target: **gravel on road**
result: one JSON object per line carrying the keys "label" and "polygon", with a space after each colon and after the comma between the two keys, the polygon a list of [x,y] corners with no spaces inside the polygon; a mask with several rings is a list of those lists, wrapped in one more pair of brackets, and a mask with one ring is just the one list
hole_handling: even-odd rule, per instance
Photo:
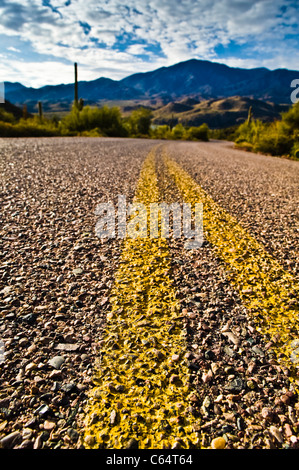
{"label": "gravel on road", "polygon": [[[188,343],[191,380],[195,390],[191,405],[193,414],[199,418],[202,437],[202,446],[212,447],[223,446],[229,449],[259,449],[298,448],[299,405],[297,393],[290,379],[290,371],[278,364],[271,349],[272,345],[267,338],[258,332],[254,321],[241,301],[237,290],[230,284],[225,267],[217,257],[212,245],[205,240],[200,250],[184,250],[184,239],[170,239],[173,275],[177,293],[185,318],[184,325],[186,337]],[[161,192],[168,203],[179,201],[181,196],[174,182],[170,183],[161,159],[158,166]],[[185,162],[180,152],[185,152],[186,160],[188,155],[188,144],[182,145],[171,156],[180,156],[180,163]],[[190,171],[192,176],[199,171],[196,162]],[[172,146],[166,147],[169,153]],[[197,151],[200,155],[200,145]]]}
{"label": "gravel on road", "polygon": [[[0,338],[4,346],[4,360],[0,365],[0,445],[5,448],[79,448],[84,446],[81,436],[89,390],[93,387],[94,363],[101,350],[101,341],[110,307],[109,299],[122,250],[122,241],[117,238],[103,241],[95,236],[96,210],[97,203],[111,201],[116,204],[118,194],[126,195],[127,203],[133,199],[142,164],[150,150],[160,142],[148,140],[85,138],[47,138],[43,139],[0,139],[1,198],[0,285]],[[249,448],[298,448],[299,418],[298,397],[289,378],[289,371],[278,364],[265,337],[260,335],[236,291],[228,281],[224,266],[207,242],[198,250],[188,251],[183,248],[184,240],[169,239],[173,282],[181,307],[188,350],[188,360],[194,394],[190,398],[190,410],[198,420],[202,447]],[[234,150],[229,143],[164,142],[170,155],[226,210],[237,218],[241,225],[265,247],[294,277],[298,276],[298,163]],[[183,202],[176,187],[167,177],[162,161],[158,158],[157,168],[160,191],[164,201]]]}
{"label": "gravel on road", "polygon": [[125,194],[129,202],[133,196],[142,163],[153,143],[118,139],[51,138],[47,139],[1,139],[0,144],[1,188],[0,295],[0,338],[4,344],[4,361],[0,366],[0,433],[4,447],[32,448],[76,448],[79,436],[76,421],[82,412],[91,383],[94,361],[99,351],[99,342],[109,306],[109,296],[120,252],[120,239],[110,239],[103,243],[95,235],[95,208],[99,202],[116,201],[118,194]]}
{"label": "gravel on road", "polygon": [[212,141],[207,143],[185,142],[168,144],[167,150],[171,158],[174,158],[221,207],[237,218],[239,223],[259,242],[263,244],[268,252],[274,257],[294,276],[299,277],[299,259],[298,255],[299,239],[298,187],[299,175],[299,167],[298,162],[280,158],[260,155],[233,149],[233,144],[226,142]]}

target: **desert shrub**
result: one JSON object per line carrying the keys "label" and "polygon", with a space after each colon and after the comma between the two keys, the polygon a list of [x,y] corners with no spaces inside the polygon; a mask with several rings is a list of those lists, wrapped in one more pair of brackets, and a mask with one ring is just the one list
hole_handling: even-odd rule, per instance
{"label": "desert shrub", "polygon": [[195,140],[208,141],[209,139],[209,127],[205,123],[198,127],[190,127],[186,132],[186,138],[189,140]]}
{"label": "desert shrub", "polygon": [[99,135],[116,136],[126,136],[127,132],[123,124],[119,108],[115,107],[110,108],[106,106],[99,108],[92,108],[87,106],[80,110],[75,106],[70,113],[61,120],[61,129],[64,134],[83,133],[81,132],[90,131],[94,129],[99,129]]}
{"label": "desert shrub", "polygon": [[241,141],[243,142],[239,142],[236,146],[239,150],[240,149],[248,151],[254,151],[254,147],[252,143],[245,141]]}
{"label": "desert shrub", "polygon": [[26,119],[22,119],[18,122],[14,124],[9,122],[0,122],[0,137],[36,137],[51,136],[60,135],[59,131],[54,125],[51,121],[44,119],[41,121],[36,117],[34,118]]}
{"label": "desert shrub", "polygon": [[151,132],[151,137],[158,139],[184,140],[196,140],[209,141],[209,134],[210,130],[206,124],[204,124],[198,127],[191,127],[187,129],[179,122],[171,131],[169,125],[163,125],[155,127]]}
{"label": "desert shrub", "polygon": [[288,129],[283,122],[277,121],[268,125],[263,128],[259,135],[259,137],[254,144],[254,149],[259,152],[268,153],[273,156],[286,155],[290,154],[291,150],[293,146],[293,141],[290,137]]}
{"label": "desert shrub", "polygon": [[294,159],[298,159],[299,161],[299,142],[296,142],[293,146],[291,151],[291,155]]}
{"label": "desert shrub", "polygon": [[235,133],[235,141],[238,148],[246,148],[250,147],[254,151],[272,155],[275,156],[286,156],[294,158],[297,158],[299,145],[299,103],[295,103],[287,112],[282,113],[282,119],[279,121],[277,120],[271,123],[263,123],[257,120],[252,120],[250,123],[246,122],[239,126]]}
{"label": "desert shrub", "polygon": [[130,116],[128,120],[129,132],[131,136],[147,136],[150,134],[151,122],[152,114],[150,110],[145,108],[140,108],[133,111]]}
{"label": "desert shrub", "polygon": [[88,131],[84,131],[80,133],[81,136],[92,137],[105,137],[105,135],[99,128],[95,128],[93,129]]}
{"label": "desert shrub", "polygon": [[19,134],[16,130],[15,132],[14,126],[10,123],[2,121],[0,121],[0,137],[15,137],[19,136]]}
{"label": "desert shrub", "polygon": [[0,107],[0,121],[4,122],[8,122],[11,123],[15,122],[15,118],[13,114],[8,112],[4,109]]}
{"label": "desert shrub", "polygon": [[259,138],[260,134],[265,126],[265,124],[258,120],[254,120],[249,123],[247,121],[241,124],[235,132],[235,140],[236,144],[244,142],[251,143],[253,147],[254,147]]}
{"label": "desert shrub", "polygon": [[235,141],[236,137],[236,132],[237,126],[231,126],[231,127],[215,129],[211,129],[209,132],[209,137],[214,139],[223,140]]}
{"label": "desert shrub", "polygon": [[293,131],[299,130],[299,102],[297,102],[286,112],[282,114],[282,121]]}
{"label": "desert shrub", "polygon": [[170,129],[168,125],[159,125],[152,129],[150,134],[152,138],[157,139],[170,139],[171,137],[171,133]]}
{"label": "desert shrub", "polygon": [[175,140],[180,140],[186,138],[186,131],[184,127],[181,123],[180,123],[173,127],[173,128],[170,134],[170,138],[174,139]]}

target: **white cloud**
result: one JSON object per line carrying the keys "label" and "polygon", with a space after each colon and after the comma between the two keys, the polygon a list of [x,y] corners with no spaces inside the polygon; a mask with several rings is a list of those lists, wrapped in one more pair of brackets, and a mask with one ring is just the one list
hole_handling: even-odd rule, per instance
{"label": "white cloud", "polygon": [[21,50],[16,48],[12,46],[8,47],[7,48],[8,51],[20,53],[21,51]]}
{"label": "white cloud", "polygon": [[[298,22],[298,7],[290,0],[189,0],[127,0],[126,5],[120,0],[73,0],[69,3],[64,0],[52,0],[43,6],[39,0],[1,0],[0,5],[0,34],[15,36],[25,44],[29,43],[34,53],[49,57],[43,67],[35,66],[32,73],[25,60],[17,67],[24,79],[23,83],[31,81],[36,86],[44,84],[62,82],[72,73],[72,62],[79,62],[80,77],[87,80],[101,76],[118,79],[135,72],[151,70],[156,68],[192,58],[200,58],[248,67],[252,64],[258,66],[298,68]],[[252,44],[252,54],[242,55],[231,49],[231,41],[244,47],[248,43]],[[8,58],[6,70],[7,78],[15,75],[16,63]],[[228,50],[226,56],[218,56],[214,49],[221,44]],[[140,54],[147,54],[150,62],[144,62],[139,58]],[[120,37],[128,42],[121,45]],[[47,70],[46,77],[42,70]]]}
{"label": "white cloud", "polygon": [[127,52],[128,54],[137,55],[147,54],[147,51],[144,45],[138,44],[132,44],[127,48]]}
{"label": "white cloud", "polygon": [[[58,61],[39,62],[35,62],[15,60],[9,60],[11,61],[0,62],[0,73],[1,81],[5,81],[20,82],[26,86],[38,87],[46,84],[48,85],[57,84],[57,76],[59,76],[59,83],[71,83],[74,77],[73,68]],[[47,74],[50,70],[50,75]],[[93,78],[97,78],[95,75]]]}

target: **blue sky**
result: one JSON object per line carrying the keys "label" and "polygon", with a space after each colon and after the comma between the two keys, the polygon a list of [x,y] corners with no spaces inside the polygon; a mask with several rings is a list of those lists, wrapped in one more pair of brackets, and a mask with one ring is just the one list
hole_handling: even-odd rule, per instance
{"label": "blue sky", "polygon": [[78,62],[80,80],[90,80],[103,76],[117,80],[136,72],[144,72],[193,58],[215,61],[238,67],[250,68],[257,67],[299,69],[299,2],[284,0],[131,0],[125,1],[117,0],[0,0],[0,81],[18,81],[27,86],[37,87],[49,84],[68,83],[73,82],[73,62]]}

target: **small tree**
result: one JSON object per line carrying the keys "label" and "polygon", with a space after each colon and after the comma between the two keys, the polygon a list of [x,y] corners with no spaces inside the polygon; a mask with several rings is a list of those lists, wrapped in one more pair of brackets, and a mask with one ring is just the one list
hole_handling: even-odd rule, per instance
{"label": "small tree", "polygon": [[209,127],[205,123],[198,127],[193,127],[189,128],[186,134],[188,134],[186,136],[188,140],[195,140],[208,141],[209,139]]}
{"label": "small tree", "polygon": [[185,135],[185,130],[184,126],[180,123],[179,123],[172,129],[171,134],[172,138],[176,140],[179,139],[183,139]]}
{"label": "small tree", "polygon": [[138,109],[133,111],[129,119],[129,124],[132,135],[149,135],[150,131],[152,114],[150,110],[145,108],[140,108]]}
{"label": "small tree", "polygon": [[158,125],[158,126],[151,130],[151,136],[156,139],[171,139],[172,135],[171,136],[171,131],[168,125]]}

